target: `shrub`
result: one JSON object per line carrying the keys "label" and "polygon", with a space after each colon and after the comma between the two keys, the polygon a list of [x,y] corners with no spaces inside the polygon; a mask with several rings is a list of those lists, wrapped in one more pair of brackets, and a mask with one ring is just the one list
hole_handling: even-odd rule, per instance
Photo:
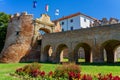
{"label": "shrub", "polygon": [[54,73],[54,77],[58,77],[59,79],[59,77],[66,78],[70,78],[74,76],[75,79],[76,77],[76,75],[80,74],[81,70],[79,66],[73,63],[69,63],[71,64],[64,64],[61,66],[59,66],[55,69]]}
{"label": "shrub", "polygon": [[39,77],[39,76],[43,78],[45,76],[45,72],[43,71],[41,71],[37,69],[35,70],[33,70],[30,75],[30,76],[35,77]]}
{"label": "shrub", "polygon": [[41,69],[40,71],[41,65],[37,63],[34,63],[27,65],[22,68],[17,69],[16,72],[18,76],[17,77],[21,78],[22,75],[22,79],[25,80],[120,80],[120,77],[118,76],[113,76],[112,73],[103,75],[100,73],[95,76],[91,76],[90,74],[81,74],[81,69],[78,65],[71,63],[73,64],[66,64],[60,65],[56,68],[54,72],[52,71],[50,71],[50,72],[46,74],[45,71],[41,71]]}
{"label": "shrub", "polygon": [[42,66],[38,63],[31,63],[33,64],[26,65],[22,68],[18,68],[16,71],[16,72],[18,75],[22,75],[26,74],[29,75],[34,71],[39,71],[41,67]]}
{"label": "shrub", "polygon": [[33,63],[28,65],[27,65],[23,67],[23,71],[28,74],[35,70],[40,70],[41,66],[39,63]]}
{"label": "shrub", "polygon": [[97,77],[98,80],[120,80],[120,77],[118,76],[113,76],[112,73],[104,75],[103,76],[100,72]]}
{"label": "shrub", "polygon": [[24,70],[23,72],[23,68],[18,68],[15,73],[17,73],[19,75],[25,75]]}

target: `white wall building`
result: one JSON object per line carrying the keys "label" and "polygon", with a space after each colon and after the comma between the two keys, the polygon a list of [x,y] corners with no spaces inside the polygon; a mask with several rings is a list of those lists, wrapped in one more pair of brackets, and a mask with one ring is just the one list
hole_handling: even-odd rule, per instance
{"label": "white wall building", "polygon": [[89,25],[95,21],[93,20],[97,20],[96,19],[81,13],[75,13],[77,14],[68,15],[70,16],[65,16],[57,20],[54,21],[59,21],[63,31],[72,30],[84,28],[87,28],[91,26]]}

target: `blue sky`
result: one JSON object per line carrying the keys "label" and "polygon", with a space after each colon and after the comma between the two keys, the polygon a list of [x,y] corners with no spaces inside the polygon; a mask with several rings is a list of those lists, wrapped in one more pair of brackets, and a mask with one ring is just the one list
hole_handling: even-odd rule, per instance
{"label": "blue sky", "polygon": [[[59,18],[63,16],[69,15],[72,14],[79,12],[80,12],[93,17],[96,18],[100,19],[104,17],[108,18],[109,19],[110,17],[114,17],[120,19],[120,0],[37,0],[37,8],[33,8],[33,0],[0,0],[0,12],[4,12],[8,14],[14,14],[18,12],[20,13],[26,11],[30,14],[33,14],[34,16],[34,18],[40,17],[40,15],[46,12],[45,9],[45,5],[48,4],[49,6],[49,11],[48,13],[52,20]],[[57,9],[59,9],[60,13],[59,11],[59,16],[54,16],[56,8]]]}

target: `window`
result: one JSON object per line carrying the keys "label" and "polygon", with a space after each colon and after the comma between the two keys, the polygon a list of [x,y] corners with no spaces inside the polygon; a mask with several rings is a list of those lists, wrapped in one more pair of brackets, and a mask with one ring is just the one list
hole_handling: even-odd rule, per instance
{"label": "window", "polygon": [[72,24],[73,20],[73,19],[71,19],[70,21]]}
{"label": "window", "polygon": [[16,35],[19,35],[19,31],[16,31]]}
{"label": "window", "polygon": [[64,22],[62,22],[62,25],[64,25]]}
{"label": "window", "polygon": [[86,22],[86,19],[84,17],[84,22]]}
{"label": "window", "polygon": [[86,28],[89,28],[87,25]]}
{"label": "window", "polygon": [[73,30],[73,26],[71,26],[71,30]]}
{"label": "window", "polygon": [[62,27],[62,32],[64,32],[64,29]]}
{"label": "window", "polygon": [[92,23],[92,21],[89,22]]}

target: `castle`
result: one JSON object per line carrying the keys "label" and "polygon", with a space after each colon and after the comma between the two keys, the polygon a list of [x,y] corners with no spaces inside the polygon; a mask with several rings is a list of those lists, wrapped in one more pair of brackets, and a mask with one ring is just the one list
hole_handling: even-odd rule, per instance
{"label": "castle", "polygon": [[[57,63],[62,61],[61,52],[65,49],[66,49],[68,53],[68,57],[69,61],[73,62],[77,62],[78,60],[78,52],[80,47],[84,48],[85,54],[85,62],[103,62],[104,60],[103,52],[105,49],[107,56],[107,62],[115,62],[117,58],[116,57],[114,50],[120,45],[120,25],[118,22],[118,20],[114,19],[114,18],[109,21],[108,22],[105,18],[101,21],[95,20],[93,24],[91,24],[91,28],[81,29],[70,31],[68,31],[62,32],[62,27],[61,27],[59,22],[56,21],[54,22],[51,21],[49,16],[46,14],[42,14],[41,18],[39,18],[33,19],[33,16],[24,12],[20,14],[18,14],[18,13],[12,16],[8,25],[6,38],[4,47],[0,55],[0,62],[6,63],[17,62],[25,62],[29,61],[36,62],[42,61],[40,62],[46,62],[48,61]],[[45,35],[39,34],[40,30],[42,30],[46,33]],[[99,27],[94,27],[97,26]]]}
{"label": "castle", "polygon": [[50,21],[50,17],[48,15],[44,14],[43,13],[41,18],[36,18],[38,19],[33,20],[33,16],[29,14],[28,14],[25,12],[24,12],[20,14],[19,13],[12,15],[8,25],[6,39],[5,43],[4,48],[1,53],[0,57],[0,61],[3,62],[17,62],[22,61],[22,58],[26,55],[30,53],[31,55],[34,54],[33,56],[36,60],[37,56],[39,59],[40,48],[38,51],[37,48],[38,46],[36,45],[40,44],[39,40],[40,41],[42,36],[39,34],[39,30],[43,30],[47,33],[59,32],[61,30],[59,24],[59,23],[54,24],[54,23]]}

